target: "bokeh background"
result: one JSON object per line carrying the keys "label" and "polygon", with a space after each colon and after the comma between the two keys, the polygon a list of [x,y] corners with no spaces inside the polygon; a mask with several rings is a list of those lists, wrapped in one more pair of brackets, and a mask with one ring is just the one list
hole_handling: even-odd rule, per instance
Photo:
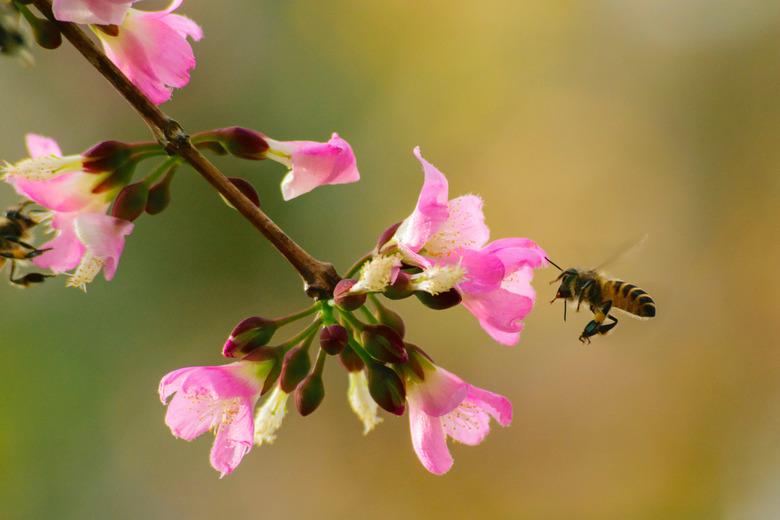
{"label": "bokeh background", "polygon": [[[64,277],[27,290],[0,286],[0,518],[243,518],[780,519],[780,308],[777,303],[780,217],[780,3],[735,0],[415,2],[187,1],[178,11],[200,22],[206,37],[194,46],[198,62],[190,83],[161,107],[191,133],[235,124],[253,128],[279,140],[326,140],[334,130],[351,143],[357,155],[362,182],[323,188],[284,204],[277,187],[285,171],[279,164],[214,159],[227,175],[249,178],[261,194],[264,210],[307,250],[345,272],[385,228],[412,212],[423,176],[413,146],[449,177],[451,195],[481,194],[492,237],[532,237],[560,266],[595,266],[647,234],[643,249],[608,271],[646,289],[657,301],[658,317],[650,321],[623,319],[611,335],[584,346],[576,340],[589,316],[570,312],[564,323],[560,301],[552,307],[554,268],[536,272],[538,300],[516,347],[495,344],[464,308],[433,312],[412,301],[391,304],[406,317],[409,340],[425,348],[439,364],[474,384],[508,396],[514,406],[514,422],[507,429],[495,426],[481,446],[450,445],[456,464],[444,477],[427,474],[412,451],[407,419],[388,416],[368,437],[346,403],[346,375],[336,361],[326,367],[327,396],[319,411],[304,420],[291,409],[274,444],[254,449],[234,473],[221,480],[208,463],[211,435],[189,443],[175,439],[165,425],[156,386],[164,373],[183,366],[222,364],[221,346],[235,323],[249,315],[280,316],[308,306],[300,281],[277,252],[190,169],[176,176],[171,207],[160,216],[139,218],[112,283],[97,279],[85,293],[64,287]],[[66,153],[77,153],[104,139],[150,140],[150,132],[122,99],[67,44],[57,51],[36,50],[32,69],[6,59],[0,65],[0,158],[13,162],[26,156],[23,135],[31,131],[56,138]],[[11,188],[0,191],[2,206],[15,203]]]}

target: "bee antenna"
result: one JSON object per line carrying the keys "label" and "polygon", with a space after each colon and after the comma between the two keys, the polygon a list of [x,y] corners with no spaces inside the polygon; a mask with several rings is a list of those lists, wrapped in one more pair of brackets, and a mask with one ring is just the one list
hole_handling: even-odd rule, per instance
{"label": "bee antenna", "polygon": [[560,267],[547,257],[545,255],[545,258],[546,260],[560,271],[563,271]]}

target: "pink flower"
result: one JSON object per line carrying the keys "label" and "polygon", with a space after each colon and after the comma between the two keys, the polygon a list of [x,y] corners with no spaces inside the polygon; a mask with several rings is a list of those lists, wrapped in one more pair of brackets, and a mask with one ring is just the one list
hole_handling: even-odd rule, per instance
{"label": "pink flower", "polygon": [[221,473],[220,478],[233,471],[240,463],[244,455],[251,450],[254,438],[254,426],[253,409],[260,395],[264,382],[275,361],[249,361],[245,358],[237,362],[222,366],[191,367],[179,369],[169,373],[160,381],[159,392],[162,401],[165,405],[172,394],[165,421],[175,436],[190,440],[209,430],[214,432],[215,438],[210,457],[212,466]]}
{"label": "pink flower", "polygon": [[179,88],[185,86],[190,80],[189,70],[195,67],[196,63],[192,49],[185,37],[189,36],[198,41],[202,36],[202,31],[196,23],[184,16],[171,14],[183,1],[174,0],[167,9],[157,12],[146,12],[130,9],[116,35],[110,35],[102,31],[96,31],[107,55],[132,82],[155,104],[161,104],[171,97],[171,87]]}
{"label": "pink flower", "polygon": [[435,474],[442,474],[448,471],[454,462],[448,449],[446,441],[447,436],[459,442],[469,445],[478,445],[489,432],[490,416],[504,426],[508,425],[512,419],[512,405],[505,397],[475,387],[464,382],[456,376],[439,367],[431,365],[424,372],[425,377],[422,381],[410,371],[407,372],[407,393],[412,441],[415,452],[426,469]]}
{"label": "pink flower", "polygon": [[[55,273],[62,273],[78,266],[76,273],[68,280],[68,285],[83,288],[102,268],[107,281],[114,276],[124,245],[124,237],[132,231],[133,223],[106,214],[109,205],[118,192],[119,187],[98,193],[93,192],[112,172],[96,173],[87,173],[78,169],[81,165],[81,156],[63,157],[55,140],[29,133],[26,138],[28,150],[32,159],[26,163],[34,166],[35,161],[43,161],[48,171],[40,174],[32,166],[22,173],[19,168],[8,172],[8,181],[16,188],[17,192],[51,211],[47,217],[49,228],[57,233],[55,237],[39,249],[50,249],[32,260],[37,267],[50,269]],[[42,178],[42,180],[27,180],[27,178]]]}
{"label": "pink flower", "polygon": [[489,230],[484,223],[481,198],[469,195],[447,201],[448,185],[444,174],[422,158],[417,147],[414,152],[423,165],[425,180],[415,211],[399,226],[394,238],[406,262],[427,269],[437,265],[458,266],[466,272],[465,279],[455,286],[463,298],[462,304],[476,316],[484,330],[500,343],[509,345],[517,342],[523,325],[522,321],[532,308],[536,294],[530,284],[533,269],[546,265],[545,252],[532,241],[522,238],[503,239],[488,244]]}
{"label": "pink flower", "polygon": [[122,23],[135,0],[54,0],[53,5],[53,12],[56,20],[86,24],[118,25]]}
{"label": "pink flower", "polygon": [[291,170],[283,180],[282,189],[284,200],[289,200],[310,191],[319,186],[327,184],[340,184],[358,181],[360,177],[356,165],[356,160],[351,147],[347,142],[339,137],[337,133],[333,133],[331,139],[326,143],[306,141],[297,141],[281,142],[265,138],[270,147],[264,156],[286,165]]}

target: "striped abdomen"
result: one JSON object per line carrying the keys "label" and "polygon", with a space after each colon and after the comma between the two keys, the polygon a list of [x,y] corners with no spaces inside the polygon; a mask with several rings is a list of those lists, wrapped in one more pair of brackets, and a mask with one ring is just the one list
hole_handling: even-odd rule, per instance
{"label": "striped abdomen", "polygon": [[652,298],[642,289],[632,284],[623,281],[611,280],[604,284],[603,289],[602,299],[605,300],[611,299],[613,306],[620,309],[640,317],[654,317],[656,314],[655,304]]}

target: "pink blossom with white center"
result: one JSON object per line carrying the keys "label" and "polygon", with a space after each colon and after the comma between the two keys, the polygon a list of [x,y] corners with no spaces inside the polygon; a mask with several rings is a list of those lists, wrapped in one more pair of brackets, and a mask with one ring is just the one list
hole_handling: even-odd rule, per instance
{"label": "pink blossom with white center", "polygon": [[56,20],[84,24],[118,25],[122,23],[135,0],[130,1],[124,0],[53,0],[53,12]]}
{"label": "pink blossom with white center", "polygon": [[196,23],[181,15],[171,14],[183,1],[174,0],[166,10],[155,12],[144,12],[129,8],[126,18],[118,28],[118,35],[111,36],[101,31],[95,31],[102,43],[106,54],[129,79],[155,104],[160,104],[170,99],[172,87],[179,88],[186,85],[190,78],[189,70],[195,67],[196,63],[192,49],[186,38],[190,35],[196,42],[202,38],[202,31]]}
{"label": "pink blossom with white center", "polygon": [[476,387],[464,382],[453,374],[439,367],[424,370],[425,379],[421,380],[411,373],[407,373],[407,400],[409,404],[410,425],[413,447],[424,467],[434,474],[442,474],[448,471],[454,462],[445,441],[448,436],[457,441],[469,445],[478,445],[489,432],[489,426],[491,416],[504,426],[508,425],[512,419],[512,404],[504,397]]}
{"label": "pink blossom with white center", "polygon": [[262,362],[242,360],[222,366],[189,367],[176,370],[166,375],[160,382],[159,391],[162,402],[169,405],[165,421],[175,436],[190,440],[209,430],[216,434],[210,457],[211,465],[221,473],[220,478],[233,471],[252,448],[254,433],[253,409],[259,397],[265,379],[273,366],[273,361]]}
{"label": "pink blossom with white center", "polygon": [[[114,276],[125,241],[124,237],[132,231],[133,223],[106,214],[108,207],[120,188],[93,194],[93,189],[105,180],[112,172],[90,173],[65,168],[65,173],[52,173],[53,177],[43,180],[33,181],[9,174],[8,180],[21,195],[50,210],[47,220],[49,228],[58,234],[39,249],[49,249],[32,260],[37,267],[51,270],[56,274],[78,267],[77,271],[68,281],[68,286],[84,288],[102,268],[107,281]],[[63,156],[55,140],[29,133],[26,137],[28,150],[32,159],[51,158],[54,162]]]}
{"label": "pink blossom with white center", "polygon": [[425,181],[414,212],[403,222],[396,232],[394,238],[406,262],[427,269],[437,265],[457,265],[466,272],[463,280],[455,286],[463,298],[462,304],[476,316],[484,330],[498,342],[509,345],[517,343],[525,317],[532,308],[536,293],[530,285],[533,269],[546,265],[545,252],[532,241],[522,238],[503,239],[488,244],[489,230],[484,223],[481,198],[469,195],[447,201],[448,185],[446,178],[439,170],[422,158],[418,147],[413,151],[423,165]]}
{"label": "pink blossom with white center", "polygon": [[317,187],[328,184],[341,184],[355,182],[361,178],[357,169],[355,156],[350,145],[336,133],[333,133],[330,140],[326,143],[306,141],[294,141],[282,142],[264,138],[270,147],[264,156],[287,166],[290,170],[283,180],[281,187],[284,200],[289,200],[312,190]]}

